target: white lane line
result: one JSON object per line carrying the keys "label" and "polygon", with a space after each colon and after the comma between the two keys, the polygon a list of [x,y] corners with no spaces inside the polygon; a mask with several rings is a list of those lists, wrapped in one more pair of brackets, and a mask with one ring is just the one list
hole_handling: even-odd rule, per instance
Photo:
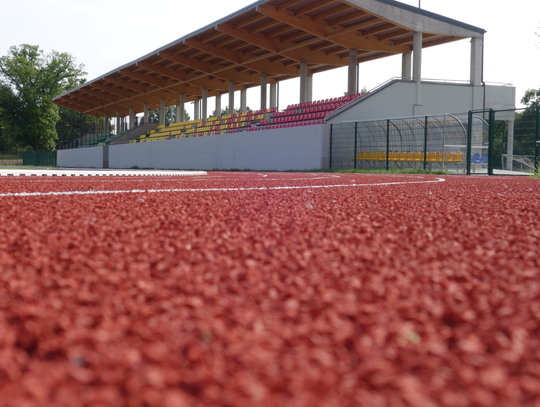
{"label": "white lane line", "polygon": [[172,192],[205,192],[228,191],[257,191],[280,190],[305,189],[324,189],[344,187],[358,187],[381,186],[397,185],[420,184],[436,183],[445,182],[445,178],[436,178],[435,180],[427,181],[393,182],[366,184],[353,184],[331,185],[292,186],[271,187],[231,188],[202,188],[198,189],[194,188],[184,189],[149,189],[145,190],[141,189],[130,190],[110,191],[105,190],[99,191],[74,191],[52,192],[34,192],[8,193],[0,194],[0,197],[17,197],[40,196],[84,195],[114,194],[133,193],[149,193]]}

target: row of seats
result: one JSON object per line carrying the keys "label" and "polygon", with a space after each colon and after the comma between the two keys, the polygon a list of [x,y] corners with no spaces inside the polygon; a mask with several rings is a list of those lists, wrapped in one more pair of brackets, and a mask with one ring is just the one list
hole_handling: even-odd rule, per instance
{"label": "row of seats", "polygon": [[281,117],[305,113],[324,112],[330,112],[340,107],[346,103],[328,104],[320,105],[312,107],[295,109],[288,109],[284,111],[274,114],[273,117]]}
{"label": "row of seats", "polygon": [[319,119],[315,120],[310,120],[285,124],[275,124],[263,126],[253,127],[247,130],[248,131],[255,131],[262,130],[277,129],[295,127],[302,126],[306,126],[318,124],[322,124],[324,123],[324,119]]}
{"label": "row of seats", "polygon": [[228,124],[211,126],[198,127],[190,129],[189,129],[185,132],[186,134],[195,133],[201,133],[219,130],[225,130],[229,129],[238,128],[249,127],[252,123],[248,121],[244,121],[242,122],[232,123]]}
{"label": "row of seats", "polygon": [[260,125],[277,124],[290,122],[297,121],[304,121],[324,118],[327,114],[323,112],[318,113],[306,114],[302,115],[290,116],[266,119],[260,121]]}
{"label": "row of seats", "polygon": [[296,105],[289,105],[287,110],[278,113],[276,108],[264,109],[209,118],[204,121],[200,119],[171,124],[167,127],[161,125],[145,134],[141,135],[139,139],[130,141],[130,143],[165,140],[212,135],[236,133],[239,129],[253,131],[311,125],[324,123],[324,117],[332,111],[365,94],[359,94],[331,99],[303,103]]}
{"label": "row of seats", "polygon": [[324,104],[329,104],[346,103],[363,96],[367,93],[358,93],[360,94],[348,95],[346,96],[323,100],[308,102],[299,103],[299,104],[288,105],[287,110],[292,109],[296,109],[310,107],[319,105]]}
{"label": "row of seats", "polygon": [[[447,152],[443,154],[442,152],[429,152],[427,156],[422,152],[389,152],[388,157],[388,161],[405,162],[424,162],[424,157],[426,162],[433,162],[440,163],[444,162],[451,163],[463,162],[463,153],[459,152]],[[361,151],[356,158],[356,161],[387,161],[387,156],[386,152],[378,151],[380,152],[367,152]]]}

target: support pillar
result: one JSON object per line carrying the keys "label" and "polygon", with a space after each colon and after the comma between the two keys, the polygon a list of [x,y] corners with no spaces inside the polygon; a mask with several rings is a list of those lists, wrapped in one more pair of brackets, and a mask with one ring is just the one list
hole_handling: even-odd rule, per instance
{"label": "support pillar", "polygon": [[133,129],[135,126],[134,111],[132,107],[130,107],[129,110],[129,129]]}
{"label": "support pillar", "polygon": [[348,83],[347,94],[350,95],[356,94],[357,88],[357,80],[358,58],[358,53],[357,49],[350,49],[349,52],[348,78]]}
{"label": "support pillar", "polygon": [[277,83],[274,83],[270,84],[270,108],[274,108],[277,107]]}
{"label": "support pillar", "polygon": [[116,135],[118,136],[121,132],[122,131],[121,124],[121,120],[120,111],[117,111],[116,120]]}
{"label": "support pillar", "polygon": [[412,54],[410,53],[403,53],[402,56],[402,68],[401,77],[404,79],[410,80],[412,77]]}
{"label": "support pillar", "polygon": [[107,114],[105,115],[104,124],[104,134],[108,134],[109,132],[109,114]]}
{"label": "support pillar", "polygon": [[233,114],[234,112],[234,98],[235,86],[235,82],[233,81],[229,81],[229,106],[228,108],[229,114]]}
{"label": "support pillar", "polygon": [[480,86],[482,79],[482,48],[483,36],[471,37],[471,54],[470,77],[470,84],[474,86]]}
{"label": "support pillar", "polygon": [[165,125],[165,99],[161,99],[160,102],[159,121],[159,125]]}
{"label": "support pillar", "polygon": [[215,109],[216,115],[217,117],[221,116],[221,94],[215,97]]}
{"label": "support pillar", "polygon": [[194,103],[194,118],[195,120],[199,120],[200,118],[200,101],[198,100],[197,99]]}
{"label": "support pillar", "polygon": [[208,116],[207,114],[208,96],[208,89],[204,88],[202,90],[202,118],[205,122]]}
{"label": "support pillar", "polygon": [[507,151],[506,170],[511,171],[513,170],[513,166],[514,134],[514,127],[515,121],[513,120],[509,120],[508,123],[508,130],[507,147]]}
{"label": "support pillar", "polygon": [[260,108],[261,110],[267,108],[267,73],[262,72],[264,73],[261,73],[261,87],[260,98],[261,96]]}
{"label": "support pillar", "polygon": [[307,92],[306,101],[308,102],[312,102],[313,100],[313,76],[312,74],[307,76]]}
{"label": "support pillar", "polygon": [[307,101],[307,63],[305,62],[301,62],[300,65],[300,103],[303,103]]}
{"label": "support pillar", "polygon": [[144,123],[148,123],[149,118],[149,114],[148,105],[146,102],[144,105],[144,110],[143,117]]}
{"label": "support pillar", "polygon": [[240,108],[240,112],[242,113],[246,112],[247,106],[247,91],[246,89],[242,89],[240,98],[241,98]]}
{"label": "support pillar", "polygon": [[185,120],[185,96],[184,94],[180,94],[179,99],[179,105],[177,105],[176,110],[176,121],[177,123],[184,122]]}
{"label": "support pillar", "polygon": [[415,106],[422,106],[421,81],[422,54],[422,40],[423,36],[422,32],[414,32],[413,35],[413,81],[416,82],[416,95]]}

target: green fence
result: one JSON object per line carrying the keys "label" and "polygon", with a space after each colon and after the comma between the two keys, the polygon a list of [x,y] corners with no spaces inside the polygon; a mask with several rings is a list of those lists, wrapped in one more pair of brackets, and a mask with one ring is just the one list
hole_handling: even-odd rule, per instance
{"label": "green fence", "polygon": [[57,167],[57,151],[52,152],[45,152],[35,153],[31,152],[27,153],[23,153],[23,159],[22,165],[36,166]]}

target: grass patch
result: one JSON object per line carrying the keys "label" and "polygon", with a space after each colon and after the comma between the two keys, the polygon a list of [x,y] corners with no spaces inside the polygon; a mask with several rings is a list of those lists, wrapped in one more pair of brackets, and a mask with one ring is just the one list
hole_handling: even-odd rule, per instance
{"label": "grass patch", "polygon": [[540,171],[539,173],[535,173],[531,175],[530,174],[530,178],[535,179],[540,179]]}

